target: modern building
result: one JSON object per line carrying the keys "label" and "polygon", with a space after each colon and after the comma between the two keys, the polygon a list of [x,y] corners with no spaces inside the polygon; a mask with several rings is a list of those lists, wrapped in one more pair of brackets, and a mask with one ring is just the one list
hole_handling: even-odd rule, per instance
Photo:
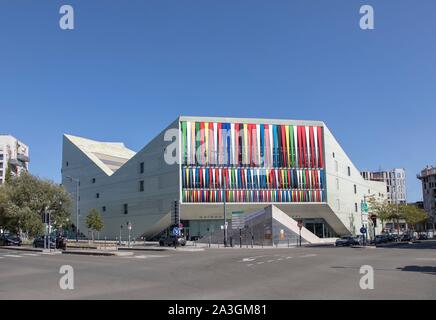
{"label": "modern building", "polygon": [[387,194],[389,203],[396,204],[407,204],[406,179],[406,174],[405,169],[401,168],[396,168],[389,171],[381,171],[373,172],[367,171],[361,172],[362,176],[367,180],[385,182],[387,186]]}
{"label": "modern building", "polygon": [[[180,116],[137,153],[127,148],[121,143],[100,142],[70,135],[63,136],[62,183],[78,202],[79,228],[86,234],[85,218],[90,209],[95,208],[103,215],[105,227],[101,234],[110,238],[121,236],[126,239],[128,222],[132,225],[131,236],[152,238],[170,226],[172,205],[177,201],[186,236],[201,237],[224,226],[224,206],[229,220],[233,213],[249,214],[273,205],[288,216],[303,221],[305,227],[319,237],[324,238],[358,233],[362,225],[371,227],[367,213],[361,211],[361,203],[372,197],[386,199],[386,182],[365,180],[324,123],[320,121],[308,121]],[[77,211],[73,207],[73,222]]]}
{"label": "modern building", "polygon": [[427,228],[434,230],[436,229],[436,167],[428,166],[422,170],[420,174],[416,177],[421,180],[422,184],[423,196],[423,205],[424,209],[429,215],[428,225]]}
{"label": "modern building", "polygon": [[0,137],[0,184],[5,183],[6,173],[9,166],[12,177],[20,174],[23,170],[28,171],[29,159],[29,147],[11,135],[1,134]]}

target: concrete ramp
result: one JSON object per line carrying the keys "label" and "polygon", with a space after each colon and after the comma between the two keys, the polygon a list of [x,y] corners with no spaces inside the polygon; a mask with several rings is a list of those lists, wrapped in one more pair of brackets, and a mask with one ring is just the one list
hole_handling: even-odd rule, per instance
{"label": "concrete ramp", "polygon": [[[299,235],[300,229],[299,231],[298,222],[292,218],[275,206],[271,205],[265,209],[266,211],[271,210],[271,214],[273,219],[294,233]],[[301,232],[302,239],[306,242],[312,244],[316,244],[323,243],[323,240],[304,227],[302,227]]]}

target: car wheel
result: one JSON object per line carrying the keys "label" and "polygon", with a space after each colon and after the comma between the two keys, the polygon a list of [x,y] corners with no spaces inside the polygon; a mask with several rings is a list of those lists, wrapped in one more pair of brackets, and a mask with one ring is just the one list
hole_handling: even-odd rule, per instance
{"label": "car wheel", "polygon": [[160,246],[164,246],[164,244],[161,240],[159,243]]}

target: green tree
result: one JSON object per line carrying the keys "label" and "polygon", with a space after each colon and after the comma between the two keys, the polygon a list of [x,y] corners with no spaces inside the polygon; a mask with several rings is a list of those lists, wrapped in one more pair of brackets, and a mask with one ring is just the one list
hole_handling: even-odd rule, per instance
{"label": "green tree", "polygon": [[51,221],[53,227],[58,228],[66,223],[70,214],[69,211],[71,200],[69,195],[64,188],[48,180],[41,179],[26,172],[23,172],[8,183],[2,186],[0,193],[0,222],[4,228],[17,234],[25,231],[30,237],[43,233],[43,224],[42,220],[43,214],[46,210],[50,213]]}
{"label": "green tree", "polygon": [[406,205],[402,207],[402,217],[406,222],[409,225],[411,225],[413,230],[416,230],[416,226],[421,223],[427,220],[428,218],[428,214],[423,210],[414,205]]}
{"label": "green tree", "polygon": [[94,241],[94,231],[98,232],[102,230],[104,226],[103,220],[99,212],[94,208],[89,211],[89,212],[86,218],[86,224],[88,228],[92,231],[92,241]]}
{"label": "green tree", "polygon": [[388,220],[392,219],[393,209],[393,207],[389,204],[387,200],[382,201],[378,201],[373,197],[372,197],[368,199],[368,201],[371,213],[376,215],[379,220],[381,221],[382,227],[382,233],[384,230],[384,222]]}
{"label": "green tree", "polygon": [[10,182],[12,178],[12,175],[10,166],[8,164],[6,169],[5,176],[5,184],[11,183]]}

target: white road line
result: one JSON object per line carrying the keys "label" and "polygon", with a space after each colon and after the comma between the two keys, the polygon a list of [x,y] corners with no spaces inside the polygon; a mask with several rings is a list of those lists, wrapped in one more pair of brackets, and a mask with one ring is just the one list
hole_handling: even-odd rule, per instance
{"label": "white road line", "polygon": [[10,254],[12,255],[4,255],[4,257],[11,257],[16,258],[20,258],[23,256],[18,255],[14,255]]}
{"label": "white road line", "polygon": [[138,256],[133,256],[133,258],[142,259],[153,258],[168,257],[165,255],[136,255]]}
{"label": "white road line", "polygon": [[257,264],[263,264],[265,262],[257,262]]}
{"label": "white road line", "polygon": [[245,258],[241,261],[244,262],[250,262],[256,260],[253,258]]}
{"label": "white road line", "polygon": [[293,256],[290,256],[286,257],[286,259],[291,259],[292,257]]}
{"label": "white road line", "polygon": [[21,255],[28,256],[39,256],[39,254],[31,253],[24,253]]}
{"label": "white road line", "polygon": [[436,258],[416,258],[416,260],[425,261],[436,261]]}
{"label": "white road line", "polygon": [[305,254],[307,255],[300,256],[300,258],[313,257],[318,255],[315,254]]}
{"label": "white road line", "polygon": [[279,258],[276,260],[280,261],[284,259],[283,258]]}

